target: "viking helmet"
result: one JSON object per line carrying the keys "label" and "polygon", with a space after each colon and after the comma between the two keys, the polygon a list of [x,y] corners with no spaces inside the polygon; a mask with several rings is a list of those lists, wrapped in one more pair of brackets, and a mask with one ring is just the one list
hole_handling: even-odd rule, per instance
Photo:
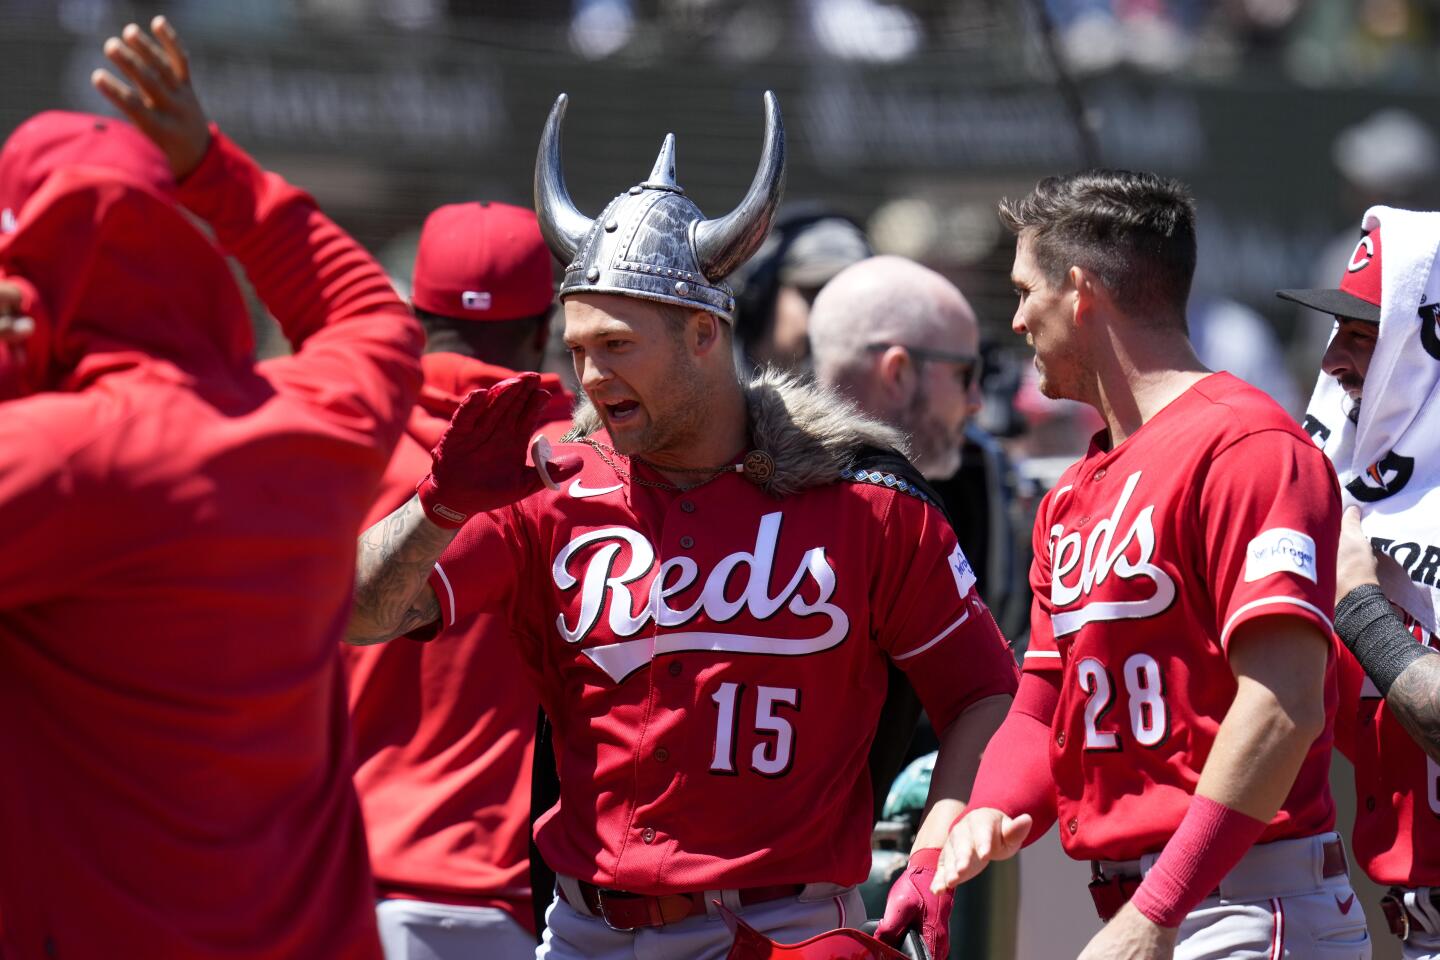
{"label": "viking helmet", "polygon": [[717,219],[707,219],[676,183],[674,135],[667,135],[650,176],[610,202],[597,220],[590,220],[575,207],[565,186],[561,162],[560,132],[568,97],[561,93],[550,113],[539,146],[535,176],[536,207],[542,233],[554,255],[566,264],[559,298],[580,293],[614,293],[708,311],[733,322],[735,299],[723,279],[752,255],[766,238],[783,189],[785,154],[783,127],[775,95],[767,91],[764,96],[766,120],[764,144],[759,166],[746,196],[732,212]]}

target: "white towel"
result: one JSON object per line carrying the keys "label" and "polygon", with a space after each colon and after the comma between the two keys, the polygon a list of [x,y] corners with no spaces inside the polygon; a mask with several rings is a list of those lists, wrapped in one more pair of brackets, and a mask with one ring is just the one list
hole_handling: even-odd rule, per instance
{"label": "white towel", "polygon": [[1344,413],[1351,405],[1339,383],[1321,371],[1307,411],[1305,429],[1332,460],[1339,476],[1345,504],[1361,508],[1365,533],[1406,571],[1404,580],[1382,567],[1381,583],[1388,597],[1433,633],[1440,622],[1440,328],[1440,280],[1435,263],[1440,241],[1440,213],[1421,213],[1380,206],[1366,212],[1362,229],[1381,227],[1381,313],[1376,347],[1365,378],[1358,422],[1353,424]]}

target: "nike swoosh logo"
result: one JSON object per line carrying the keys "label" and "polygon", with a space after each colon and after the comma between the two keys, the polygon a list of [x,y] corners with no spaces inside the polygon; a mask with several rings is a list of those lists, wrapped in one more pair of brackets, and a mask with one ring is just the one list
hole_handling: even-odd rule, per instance
{"label": "nike swoosh logo", "polygon": [[620,490],[624,484],[616,484],[612,486],[597,488],[586,488],[578,477],[570,485],[568,491],[571,497],[580,499],[600,496]]}
{"label": "nike swoosh logo", "polygon": [[1343,901],[1337,895],[1336,900],[1337,906],[1342,914],[1347,915],[1353,905],[1356,896],[1353,893]]}

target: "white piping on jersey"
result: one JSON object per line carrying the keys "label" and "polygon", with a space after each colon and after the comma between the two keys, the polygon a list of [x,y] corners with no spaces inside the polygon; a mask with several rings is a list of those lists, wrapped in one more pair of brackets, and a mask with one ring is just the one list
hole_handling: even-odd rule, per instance
{"label": "white piping on jersey", "polygon": [[452,586],[448,577],[439,563],[437,561],[435,568],[446,591],[448,603],[447,610],[446,625],[451,627],[455,622],[455,600]]}
{"label": "white piping on jersey", "polygon": [[1221,646],[1225,644],[1231,631],[1240,617],[1250,611],[1259,607],[1274,604],[1287,604],[1303,608],[1317,615],[1325,625],[1327,629],[1333,631],[1333,625],[1328,617],[1319,608],[1308,602],[1297,598],[1286,596],[1272,596],[1255,600],[1245,604],[1233,613],[1225,625],[1220,638]]}
{"label": "white piping on jersey", "polygon": [[824,634],[810,639],[774,638],[705,631],[668,633],[583,649],[581,653],[597,665],[618,684],[658,655],[685,652],[719,652],[761,654],[777,656],[803,656],[828,650],[842,643],[848,633],[849,621],[842,611]]}
{"label": "white piping on jersey", "polygon": [[1059,651],[1029,651],[1027,650],[1023,656],[1026,659],[1032,658],[1043,659],[1060,659],[1061,655]]}
{"label": "white piping on jersey", "polygon": [[947,637],[955,630],[969,619],[971,610],[967,609],[960,617],[945,628],[937,635],[925,644],[909,652],[891,657],[895,661],[903,661],[925,652]]}

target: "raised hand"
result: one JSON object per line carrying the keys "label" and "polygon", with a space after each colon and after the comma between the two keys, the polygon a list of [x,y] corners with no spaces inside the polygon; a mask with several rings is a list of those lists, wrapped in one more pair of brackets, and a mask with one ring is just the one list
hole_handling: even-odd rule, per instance
{"label": "raised hand", "polygon": [[111,37],[104,44],[104,55],[124,74],[125,81],[104,69],[96,69],[91,76],[92,85],[122,112],[164,152],[177,180],[183,180],[200,164],[209,146],[210,136],[208,120],[191,85],[189,60],[176,32],[164,16],[156,16],[151,23],[152,36],[134,24],[127,25],[119,38]]}
{"label": "raised hand", "polygon": [[[549,394],[540,387],[540,374],[524,373],[488,388],[472,391],[458,407],[446,431],[432,453],[432,471],[420,484],[416,491],[430,521],[444,528],[457,528],[473,515],[506,505],[538,491],[543,484],[540,472],[526,463],[527,448]],[[549,477],[556,483],[580,471],[579,458],[561,456],[548,462]]]}
{"label": "raised hand", "polygon": [[990,808],[976,808],[968,811],[952,828],[942,849],[932,886],[933,892],[947,891],[977,875],[992,861],[1009,859],[1019,852],[1033,824],[1033,818],[1026,813],[1011,819],[1001,811]]}

